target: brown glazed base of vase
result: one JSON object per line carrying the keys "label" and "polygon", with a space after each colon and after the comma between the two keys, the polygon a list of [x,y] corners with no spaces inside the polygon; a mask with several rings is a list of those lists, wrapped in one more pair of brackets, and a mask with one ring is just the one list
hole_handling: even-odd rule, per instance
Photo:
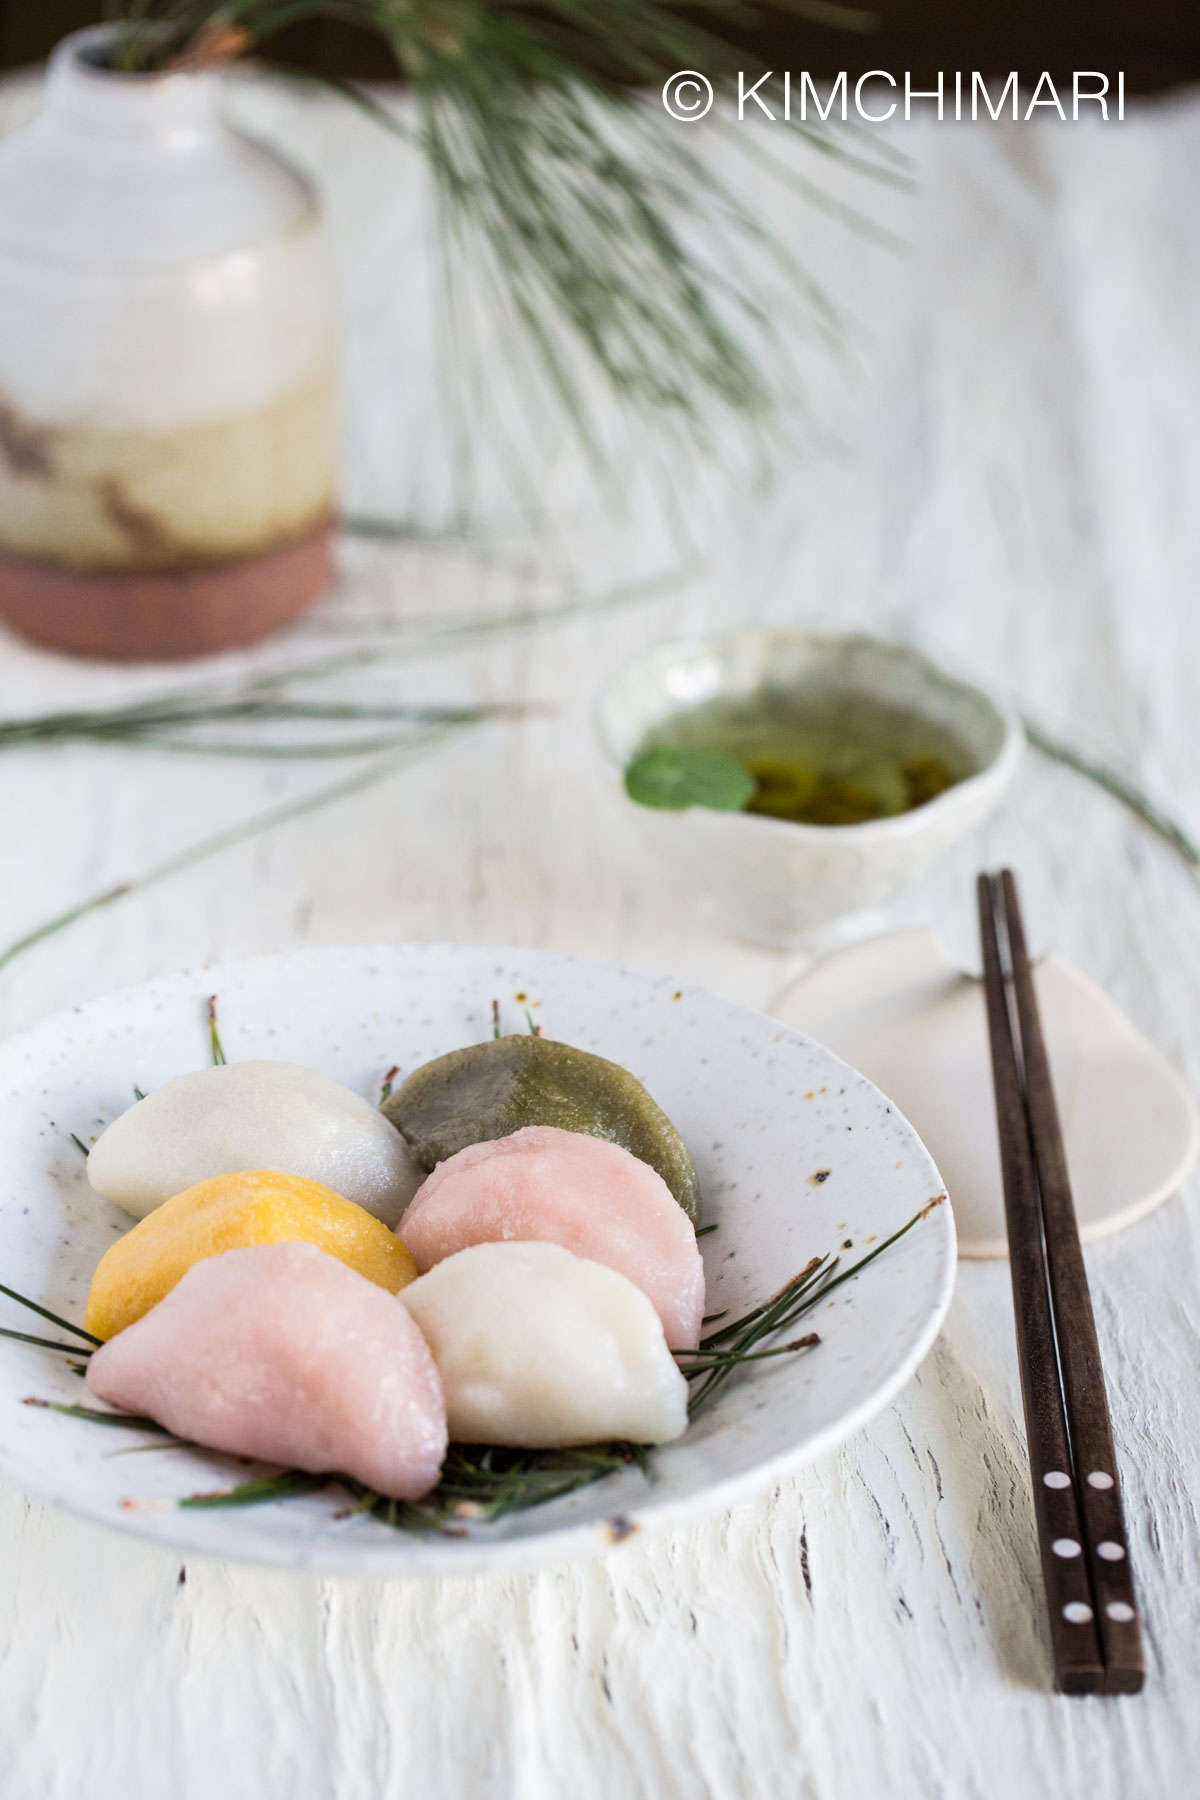
{"label": "brown glazed base of vase", "polygon": [[0,617],[24,638],[43,646],[81,656],[121,661],[182,660],[240,647],[260,639],[314,604],[332,581],[332,524],[327,520],[294,540],[254,555],[210,566],[151,573],[87,572],[0,552]]}

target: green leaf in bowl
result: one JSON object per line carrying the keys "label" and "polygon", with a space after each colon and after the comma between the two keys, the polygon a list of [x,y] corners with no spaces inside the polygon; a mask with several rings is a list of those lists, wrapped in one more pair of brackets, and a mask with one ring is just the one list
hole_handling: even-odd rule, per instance
{"label": "green leaf in bowl", "polygon": [[722,811],[741,811],[757,789],[755,778],[744,765],[731,755],[706,749],[659,745],[637,755],[625,771],[625,786],[630,798],[642,805],[671,809],[699,806]]}

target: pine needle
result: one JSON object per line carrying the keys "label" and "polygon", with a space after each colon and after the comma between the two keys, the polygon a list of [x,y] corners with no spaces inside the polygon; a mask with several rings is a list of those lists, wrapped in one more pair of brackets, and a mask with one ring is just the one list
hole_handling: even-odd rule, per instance
{"label": "pine needle", "polygon": [[[506,613],[363,622],[376,642],[284,665],[254,677],[232,692],[225,686],[196,687],[111,709],[53,713],[0,721],[0,748],[79,738],[114,744],[163,748],[159,731],[182,723],[202,728],[216,717],[238,716],[272,723],[283,717],[361,718],[373,709],[298,701],[287,691],[410,657],[418,644],[467,641],[589,617],[654,597],[677,586],[692,570],[688,565],[596,594],[574,597],[556,606],[529,607]],[[231,847],[372,786],[462,732],[489,720],[527,716],[533,708],[503,704],[461,708],[392,708],[412,724],[375,763],[295,801],[287,802],[194,844],[127,881],[93,895],[26,933],[0,954],[0,968],[90,914],[114,904]],[[322,757],[352,753],[347,746],[325,741],[311,752]],[[391,627],[413,642],[392,645],[377,639]],[[372,747],[359,739],[352,749],[357,757]],[[270,754],[256,744],[254,754]]]}
{"label": "pine needle", "polygon": [[[28,1298],[4,1284],[0,1284],[0,1292],[19,1304],[45,1318],[60,1328],[84,1340],[94,1346],[99,1346],[102,1340],[84,1329],[50,1310],[41,1304]],[[84,1354],[76,1349],[76,1354]]]}
{"label": "pine needle", "polygon": [[[147,1430],[161,1434],[169,1439],[173,1436],[156,1421],[148,1417],[54,1402],[35,1397],[28,1397],[23,1401],[24,1405],[51,1411],[101,1425]],[[171,1439],[180,1444],[184,1440]]]}
{"label": "pine needle", "polygon": [[[837,331],[837,315],[791,250],[765,229],[752,207],[730,190],[663,109],[656,90],[675,70],[702,69],[718,87],[768,71],[726,33],[757,22],[760,9],[741,0],[700,0],[685,15],[672,0],[547,0],[538,9],[486,0],[141,0],[118,0],[112,64],[123,71],[219,66],[240,53],[270,56],[272,40],[289,25],[322,18],[365,30],[383,41],[408,85],[411,122],[346,81],[307,75],[418,147],[428,167],[439,209],[445,294],[438,315],[451,326],[469,312],[457,292],[474,293],[508,329],[509,357],[533,417],[553,401],[601,473],[606,463],[587,389],[597,373],[624,411],[668,442],[723,454],[730,422],[757,426],[786,419],[792,400],[785,351],[755,267],[772,263],[821,335]],[[872,175],[895,179],[887,157],[843,148],[849,132],[796,124],[796,135]],[[827,0],[790,0],[788,11],[856,32],[873,28],[873,13]],[[799,178],[800,190],[816,204],[847,214],[818,184]]]}
{"label": "pine needle", "polygon": [[[384,1498],[349,1476],[286,1470],[177,1501],[178,1506],[195,1509],[232,1508],[277,1502],[340,1485],[356,1501],[346,1514],[367,1513],[392,1528],[418,1534],[462,1535],[467,1524],[485,1524],[566,1496],[618,1472],[636,1466],[647,1479],[653,1479],[653,1466],[647,1446],[618,1442],[572,1448],[537,1450],[451,1443],[437,1488],[419,1505]],[[836,1256],[816,1257],[769,1299],[735,1321],[703,1337],[697,1351],[676,1352],[688,1381],[701,1384],[689,1400],[689,1417],[745,1364],[814,1350],[821,1342],[815,1331],[769,1346],[762,1340],[779,1336],[846,1282],[853,1279],[945,1200],[941,1194],[854,1264],[842,1269]],[[177,1447],[183,1443],[150,1419],[30,1398],[24,1402],[95,1423],[151,1429]],[[46,1310],[5,1287],[1,1290],[37,1312]],[[70,1347],[31,1338],[25,1340],[56,1351]],[[81,1329],[56,1320],[74,1332]]]}
{"label": "pine needle", "polygon": [[1049,731],[1025,712],[1022,721],[1028,742],[1039,753],[1080,775],[1113,797],[1177,853],[1188,867],[1195,871],[1200,870],[1200,847],[1183,824],[1178,821],[1159,803],[1143,790],[1134,778],[1118,770],[1111,762],[1094,757]]}
{"label": "pine needle", "polygon": [[290,1498],[315,1491],[327,1485],[329,1477],[293,1470],[255,1479],[221,1490],[189,1496],[176,1502],[181,1508],[207,1509],[252,1506]]}
{"label": "pine needle", "polygon": [[214,994],[209,996],[207,1003],[207,1014],[209,1029],[211,1061],[213,1066],[224,1066],[227,1061],[219,1032],[217,1018],[217,996]]}
{"label": "pine needle", "polygon": [[349,776],[257,814],[244,821],[194,843],[115,886],[100,891],[36,927],[0,952],[0,969],[7,966],[29,950],[78,921],[129,896],[143,891],[229,848],[378,784],[432,749],[461,727],[443,726],[429,729],[405,745]]}
{"label": "pine needle", "polygon": [[75,1357],[91,1354],[76,1344],[68,1344],[28,1334],[9,1328],[0,1328],[0,1336],[43,1348],[61,1352]]}

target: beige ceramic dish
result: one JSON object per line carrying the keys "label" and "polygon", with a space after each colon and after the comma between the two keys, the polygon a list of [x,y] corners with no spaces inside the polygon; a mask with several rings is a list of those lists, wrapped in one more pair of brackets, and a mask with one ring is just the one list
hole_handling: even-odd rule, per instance
{"label": "beige ceramic dish", "polygon": [[[833,953],[814,965],[772,1005],[776,1016],[824,1041],[879,1085],[921,1132],[945,1179],[955,1208],[961,1256],[1006,1257],[1007,1245],[983,991],[979,979],[958,969],[934,931],[915,930],[884,934]],[[1050,956],[1036,965],[1035,979],[1056,1087],[1082,1240],[1087,1243],[1128,1226],[1178,1191],[1196,1163],[1200,1138],[1195,1101],[1177,1073],[1103,991],[1065,960]]]}

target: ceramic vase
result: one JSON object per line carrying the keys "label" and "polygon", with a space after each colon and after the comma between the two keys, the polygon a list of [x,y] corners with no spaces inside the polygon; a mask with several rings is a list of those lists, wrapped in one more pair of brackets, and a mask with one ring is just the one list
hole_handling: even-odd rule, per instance
{"label": "ceramic vase", "polygon": [[100,27],[65,39],[52,58],[43,109],[30,125],[0,145],[0,616],[27,638],[70,652],[121,659],[178,658],[226,649],[259,638],[313,602],[329,583],[336,450],[333,332],[329,271],[317,202],[309,184],[274,154],[231,127],[222,114],[223,79],[210,73],[118,74],[103,65],[109,30]]}

